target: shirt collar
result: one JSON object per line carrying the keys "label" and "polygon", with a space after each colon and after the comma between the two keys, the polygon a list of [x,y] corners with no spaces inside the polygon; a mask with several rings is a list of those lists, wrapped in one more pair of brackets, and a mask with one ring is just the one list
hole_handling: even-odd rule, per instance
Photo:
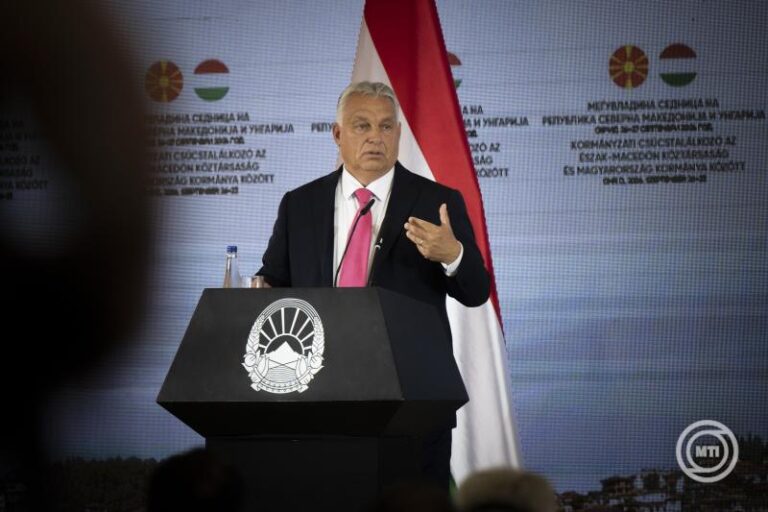
{"label": "shirt collar", "polygon": [[[368,184],[366,188],[372,192],[375,198],[379,201],[384,201],[391,189],[394,175],[394,165],[389,171],[374,181]],[[344,166],[341,177],[341,188],[342,196],[346,199],[351,198],[356,190],[364,186],[355,178],[353,177]]]}

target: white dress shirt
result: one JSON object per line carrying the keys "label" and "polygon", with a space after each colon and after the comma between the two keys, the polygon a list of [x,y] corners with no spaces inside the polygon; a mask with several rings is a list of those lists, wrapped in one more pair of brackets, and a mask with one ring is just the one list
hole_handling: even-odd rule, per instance
{"label": "white dress shirt", "polygon": [[[353,223],[359,207],[354,192],[360,188],[366,188],[372,192],[375,201],[370,211],[372,218],[372,231],[371,244],[368,263],[368,274],[374,259],[374,254],[380,241],[379,232],[385,216],[390,197],[394,175],[394,167],[382,176],[364,187],[344,168],[336,188],[334,210],[334,237],[333,270],[335,276],[347,243],[349,231]],[[456,260],[449,265],[442,264],[447,276],[455,275],[463,255],[463,244],[460,253]]]}

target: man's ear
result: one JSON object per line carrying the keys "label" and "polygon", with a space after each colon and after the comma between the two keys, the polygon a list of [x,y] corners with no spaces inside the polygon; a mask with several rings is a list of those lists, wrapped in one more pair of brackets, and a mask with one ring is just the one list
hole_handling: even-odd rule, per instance
{"label": "man's ear", "polygon": [[332,133],[334,141],[338,147],[339,143],[340,145],[340,139],[341,129],[340,125],[336,122],[334,122],[332,126]]}

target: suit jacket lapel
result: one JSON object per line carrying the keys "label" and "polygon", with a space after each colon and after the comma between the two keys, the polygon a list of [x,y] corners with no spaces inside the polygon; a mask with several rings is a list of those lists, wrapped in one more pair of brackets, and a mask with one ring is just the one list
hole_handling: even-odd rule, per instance
{"label": "suit jacket lapel", "polygon": [[376,254],[371,270],[372,282],[379,264],[388,256],[404,228],[405,223],[419,194],[419,189],[413,183],[413,175],[397,162],[395,166],[395,171],[390,198],[384,220],[379,233],[379,238],[382,242],[381,248]]}
{"label": "suit jacket lapel", "polygon": [[318,188],[318,196],[315,203],[319,206],[319,223],[318,228],[315,232],[317,237],[317,245],[320,255],[320,286],[332,286],[333,276],[334,271],[333,266],[334,232],[334,220],[335,198],[336,189],[341,172],[341,166],[340,168],[324,178],[321,187]]}

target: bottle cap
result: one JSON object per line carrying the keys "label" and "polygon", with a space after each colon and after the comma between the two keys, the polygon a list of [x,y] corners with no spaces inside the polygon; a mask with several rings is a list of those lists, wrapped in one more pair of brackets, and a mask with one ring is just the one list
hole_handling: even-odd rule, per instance
{"label": "bottle cap", "polygon": [[235,245],[228,245],[226,251],[228,253],[237,253],[237,246]]}

